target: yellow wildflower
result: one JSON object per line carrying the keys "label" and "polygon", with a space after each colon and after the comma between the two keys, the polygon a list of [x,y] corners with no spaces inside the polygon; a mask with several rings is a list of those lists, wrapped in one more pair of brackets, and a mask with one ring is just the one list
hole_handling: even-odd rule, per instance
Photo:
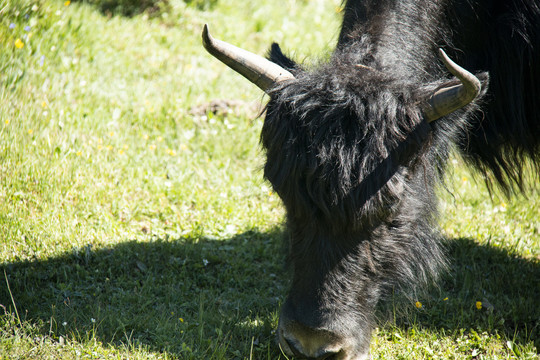
{"label": "yellow wildflower", "polygon": [[68,0],[64,2],[64,6],[66,6],[66,7],[70,5],[71,1],[69,0]]}
{"label": "yellow wildflower", "polygon": [[29,136],[30,135],[33,133],[33,129],[29,129],[28,132]]}
{"label": "yellow wildflower", "polygon": [[421,302],[417,301],[415,304],[415,306],[419,309],[423,307],[421,306],[423,306]]}
{"label": "yellow wildflower", "polygon": [[183,318],[179,318],[179,321],[183,323],[184,321],[184,319]]}
{"label": "yellow wildflower", "polygon": [[7,119],[5,121],[5,125],[9,125],[10,121],[11,120]]}
{"label": "yellow wildflower", "polygon": [[442,300],[444,301],[448,301],[448,297],[447,297]]}
{"label": "yellow wildflower", "polygon": [[481,301],[477,301],[476,303],[476,307],[478,310],[482,309],[482,303]]}
{"label": "yellow wildflower", "polygon": [[82,151],[79,151],[75,154],[78,156],[82,156]]}
{"label": "yellow wildflower", "polygon": [[19,38],[14,42],[15,45],[18,49],[22,49],[24,46],[24,44],[20,38]]}
{"label": "yellow wildflower", "polygon": [[152,144],[150,145],[149,146],[150,151],[151,150],[155,150],[156,149],[156,145]]}

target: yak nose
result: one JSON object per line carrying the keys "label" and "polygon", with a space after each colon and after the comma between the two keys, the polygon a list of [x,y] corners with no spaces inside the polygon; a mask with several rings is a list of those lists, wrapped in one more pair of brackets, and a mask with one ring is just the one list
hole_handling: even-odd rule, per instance
{"label": "yak nose", "polygon": [[343,342],[340,337],[329,331],[310,328],[295,321],[285,321],[281,320],[278,330],[279,343],[282,349],[286,354],[305,359],[325,360],[336,360],[347,359],[343,349]]}

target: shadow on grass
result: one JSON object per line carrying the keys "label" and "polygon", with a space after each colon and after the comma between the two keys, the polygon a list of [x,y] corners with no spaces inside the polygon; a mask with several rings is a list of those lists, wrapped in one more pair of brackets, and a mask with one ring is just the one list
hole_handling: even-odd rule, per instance
{"label": "shadow on grass", "polygon": [[74,338],[80,341],[94,337],[99,341],[117,346],[142,346],[151,351],[166,351],[184,359],[227,358],[249,355],[253,343],[254,358],[278,358],[279,354],[275,348],[273,330],[277,323],[277,311],[284,293],[282,242],[282,233],[278,230],[268,233],[248,232],[223,240],[181,238],[177,239],[155,239],[149,242],[130,241],[107,248],[94,250],[90,247],[80,248],[61,256],[44,260],[18,262],[0,265],[2,280],[0,287],[0,303],[14,311],[3,273],[5,269],[21,319],[37,325],[41,332],[56,338]]}
{"label": "shadow on grass", "polygon": [[394,325],[407,330],[412,324],[433,331],[447,330],[451,333],[463,330],[467,332],[473,330],[477,333],[485,332],[491,335],[498,335],[513,342],[524,346],[532,342],[538,351],[540,350],[540,262],[538,258],[525,259],[500,248],[480,245],[470,238],[448,240],[448,249],[450,261],[450,271],[442,277],[438,284],[419,299],[423,305],[420,310],[415,308],[397,315]]}
{"label": "shadow on grass", "polygon": [[[106,344],[117,345],[143,346],[152,351],[166,351],[185,359],[246,357],[274,359],[280,356],[274,344],[273,330],[277,324],[277,311],[286,291],[286,284],[281,247],[281,230],[268,233],[248,232],[226,240],[196,239],[158,239],[148,242],[129,241],[110,248],[94,250],[90,247],[77,249],[62,256],[45,260],[16,262],[0,265],[0,274],[5,270],[21,318],[38,326],[42,332],[55,338],[72,337],[81,341],[94,337]],[[479,245],[467,238],[450,241],[450,253],[453,263],[450,274],[443,279],[439,288],[428,293],[423,311],[415,311],[396,320],[396,326],[406,329],[412,324],[434,330],[447,329],[451,331],[467,329],[501,335],[519,344],[534,342],[540,349],[540,265],[538,261],[518,258],[501,249]],[[5,282],[0,288],[0,303],[13,311],[9,293]],[[482,301],[483,309],[476,309],[476,301]]]}

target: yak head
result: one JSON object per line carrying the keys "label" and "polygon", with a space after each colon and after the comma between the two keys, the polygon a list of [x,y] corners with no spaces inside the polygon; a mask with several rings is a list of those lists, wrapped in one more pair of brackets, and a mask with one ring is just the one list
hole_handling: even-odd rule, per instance
{"label": "yak head", "polygon": [[392,76],[360,63],[357,53],[337,50],[327,63],[312,71],[306,71],[282,54],[278,46],[273,46],[268,60],[211,37],[205,25],[202,41],[209,52],[257,85],[270,96],[260,140],[267,155],[264,173],[283,202],[287,212],[288,262],[292,275],[289,293],[282,307],[278,329],[278,342],[284,353],[302,358],[356,360],[368,358],[370,337],[373,326],[375,306],[386,290],[404,283],[421,282],[430,278],[444,261],[434,221],[435,205],[433,190],[438,168],[434,166],[441,154],[431,150],[437,140],[430,123],[465,106],[479,94],[481,85],[478,79],[455,64],[441,51],[442,61],[458,79],[420,86],[403,77]]}

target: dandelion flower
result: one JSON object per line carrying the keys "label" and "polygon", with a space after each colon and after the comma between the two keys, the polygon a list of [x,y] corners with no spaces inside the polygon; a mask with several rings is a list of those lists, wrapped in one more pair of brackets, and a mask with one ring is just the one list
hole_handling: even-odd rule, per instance
{"label": "dandelion flower", "polygon": [[482,309],[482,303],[481,301],[477,301],[476,303],[476,307],[478,310]]}
{"label": "dandelion flower", "polygon": [[64,6],[66,6],[66,7],[70,5],[71,1],[69,0],[68,0],[64,2]]}
{"label": "dandelion flower", "polygon": [[419,309],[423,307],[422,303],[418,301],[415,303],[415,306]]}
{"label": "dandelion flower", "polygon": [[23,41],[19,38],[14,42],[15,46],[19,49],[21,49],[25,46],[24,45]]}
{"label": "dandelion flower", "polygon": [[180,317],[179,320],[179,321],[183,323],[184,321],[184,319]]}
{"label": "dandelion flower", "polygon": [[447,297],[442,300],[444,301],[448,301],[448,297]]}
{"label": "dandelion flower", "polygon": [[33,133],[33,129],[29,129],[28,132],[29,136],[30,135]]}
{"label": "dandelion flower", "polygon": [[5,125],[9,125],[10,121],[11,120],[7,119],[5,121]]}

